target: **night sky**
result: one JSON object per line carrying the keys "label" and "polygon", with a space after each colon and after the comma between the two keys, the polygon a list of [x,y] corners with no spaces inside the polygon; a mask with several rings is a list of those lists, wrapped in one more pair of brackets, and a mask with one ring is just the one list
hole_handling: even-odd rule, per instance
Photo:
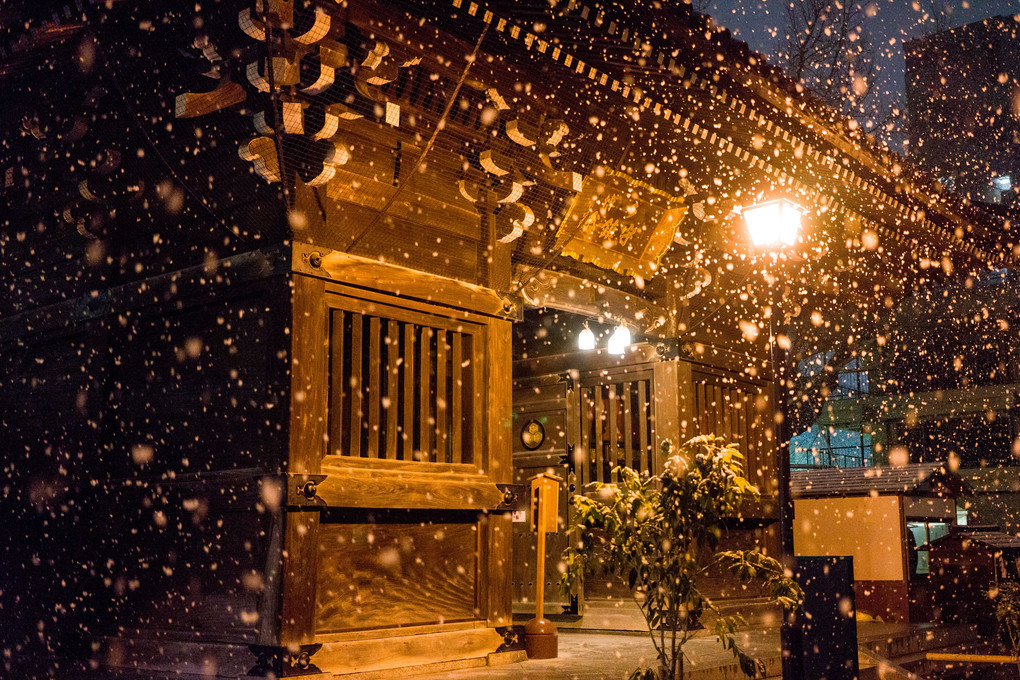
{"label": "night sky", "polygon": [[[932,33],[934,23],[923,8],[930,5],[927,0],[865,0],[864,4],[870,17],[864,28],[871,33],[878,48],[876,94],[891,102],[903,94],[904,87],[904,65],[903,42]],[[723,26],[731,30],[736,37],[747,42],[751,48],[771,58],[778,45],[784,20],[784,8],[790,0],[713,0],[708,12]],[[1020,0],[946,0],[951,28],[994,16],[1020,13]]]}

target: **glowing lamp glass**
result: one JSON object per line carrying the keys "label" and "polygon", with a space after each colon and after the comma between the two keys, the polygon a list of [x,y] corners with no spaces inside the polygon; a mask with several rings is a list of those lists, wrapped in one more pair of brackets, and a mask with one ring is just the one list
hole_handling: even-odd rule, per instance
{"label": "glowing lamp glass", "polygon": [[591,350],[595,349],[596,343],[596,337],[592,330],[586,326],[582,329],[578,335],[578,346],[579,350]]}
{"label": "glowing lamp glass", "polygon": [[621,325],[613,332],[608,341],[607,350],[609,354],[616,355],[623,355],[626,349],[631,343],[631,333],[626,327]]}
{"label": "glowing lamp glass", "polygon": [[797,205],[786,199],[780,199],[743,208],[742,212],[752,243],[756,246],[778,247],[784,245],[789,246],[795,243],[800,229],[803,210]]}

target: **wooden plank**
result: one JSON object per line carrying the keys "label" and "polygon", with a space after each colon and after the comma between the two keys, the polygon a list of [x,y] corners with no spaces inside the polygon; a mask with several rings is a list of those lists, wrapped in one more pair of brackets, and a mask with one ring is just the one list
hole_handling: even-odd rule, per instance
{"label": "wooden plank", "polygon": [[696,402],[695,386],[692,375],[692,366],[690,362],[680,361],[677,364],[679,409],[681,422],[680,423],[681,437],[685,440],[694,436],[698,431],[697,421],[698,413]]}
{"label": "wooden plank", "polygon": [[652,474],[656,473],[650,465],[650,461],[654,459],[649,456],[649,439],[648,435],[649,421],[647,392],[651,381],[643,380],[637,383],[638,389],[638,402],[639,416],[638,420],[639,430],[639,444],[640,450],[639,454],[640,458],[639,464],[641,470],[647,470]]}
{"label": "wooden plank", "polygon": [[451,463],[462,463],[462,432],[463,428],[462,415],[462,405],[464,390],[462,361],[463,363],[463,334],[455,332],[451,334],[451,410]]}
{"label": "wooden plank", "polygon": [[485,456],[488,444],[487,439],[488,435],[486,422],[489,399],[485,372],[487,363],[485,354],[487,345],[486,334],[469,335],[471,363],[467,376],[471,381],[470,393],[474,395],[473,401],[467,405],[467,415],[464,426],[469,429],[464,434],[465,441],[471,440],[470,457],[463,461],[472,463],[479,469],[487,469],[488,465]]}
{"label": "wooden plank", "polygon": [[425,624],[384,629],[369,629],[328,633],[321,633],[316,635],[316,642],[321,644],[336,643],[347,643],[365,641],[374,641],[387,638],[394,638],[460,631],[469,631],[487,628],[487,622],[480,620],[432,624]]}
{"label": "wooden plank", "polygon": [[481,474],[439,474],[427,464],[422,464],[419,471],[376,469],[353,466],[323,468],[328,477],[317,486],[317,497],[329,507],[433,509],[466,510],[492,510],[503,502],[503,494],[489,478]]}
{"label": "wooden plank", "polygon": [[721,386],[719,389],[720,393],[721,409],[722,421],[723,419],[722,428],[723,436],[730,442],[734,441],[734,433],[732,419],[732,411],[733,407],[732,400],[732,390],[727,386]]}
{"label": "wooden plank", "polygon": [[387,377],[387,401],[385,405],[386,417],[385,447],[387,459],[393,460],[397,459],[398,441],[398,418],[400,411],[400,405],[398,397],[399,390],[400,352],[400,333],[398,321],[388,320],[386,325]]}
{"label": "wooden plank", "polygon": [[724,408],[723,395],[721,386],[714,383],[711,387],[711,399],[713,407],[713,433],[719,436],[725,436],[723,417]]}
{"label": "wooden plank", "polygon": [[698,434],[710,434],[712,430],[711,417],[712,412],[709,385],[702,380],[697,381],[698,403],[698,428],[699,426]]}
{"label": "wooden plank", "polygon": [[371,316],[369,320],[368,386],[368,416],[367,420],[368,434],[368,439],[366,455],[370,457],[383,457],[379,449],[379,443],[381,424],[380,416],[381,398],[381,325],[379,317]]}
{"label": "wooden plank", "polygon": [[330,384],[329,407],[329,444],[328,453],[337,454],[341,452],[343,425],[343,395],[345,388],[343,365],[344,355],[344,311],[333,309],[331,313],[330,341],[331,345],[330,356]]}
{"label": "wooden plank", "polygon": [[619,402],[617,394],[617,385],[611,382],[608,386],[608,442],[609,442],[607,455],[610,470],[618,465],[619,457],[619,434],[618,430],[619,406]]}
{"label": "wooden plank", "polygon": [[484,426],[489,433],[488,456],[485,466],[492,480],[497,483],[509,483],[513,482],[512,447],[511,442],[512,428],[512,324],[508,321],[494,321],[489,324],[486,338],[487,342],[487,360],[489,368],[485,379],[486,399],[486,421]]}
{"label": "wooden plank", "polygon": [[624,458],[628,467],[637,467],[638,471],[643,469],[639,467],[639,461],[635,459],[633,447],[633,425],[634,427],[632,408],[632,383],[628,381],[622,384],[622,391],[621,396],[623,411],[623,419],[624,431],[623,435],[624,449]]}
{"label": "wooden plank", "polygon": [[439,331],[436,335],[437,340],[436,363],[436,417],[435,421],[436,441],[436,460],[440,462],[451,462],[448,450],[448,425],[447,420],[449,413],[450,391],[448,384],[448,348],[446,331]]}
{"label": "wooden plank", "polygon": [[481,562],[480,587],[481,609],[489,626],[504,626],[512,624],[512,573],[514,562],[512,549],[513,545],[513,527],[510,515],[493,513],[482,516],[481,525],[484,531],[482,549],[483,558]]}
{"label": "wooden plank", "polygon": [[420,459],[424,461],[434,460],[431,443],[432,439],[433,426],[430,420],[430,401],[432,361],[431,354],[431,341],[433,333],[432,328],[422,327],[420,338],[420,386],[419,409],[419,438],[418,447]]}
{"label": "wooden plank", "polygon": [[482,663],[503,644],[503,638],[493,627],[483,627],[478,629],[415,635],[412,628],[407,636],[325,644],[313,657],[313,662],[332,673],[347,674],[376,672],[375,677],[397,678],[407,676],[396,669],[470,659],[478,659]]}
{"label": "wooden plank", "polygon": [[316,598],[319,554],[318,535],[320,512],[316,510],[289,510],[284,513],[284,530],[281,614],[278,646],[313,644],[315,635]]}
{"label": "wooden plank", "polygon": [[609,481],[605,478],[604,467],[604,446],[603,441],[604,415],[604,403],[602,397],[603,386],[599,385],[594,387],[595,407],[593,418],[595,426],[595,434],[593,445],[595,448],[595,469],[592,482],[604,482]]}
{"label": "wooden plank", "polygon": [[656,469],[660,469],[659,462],[661,454],[657,453],[659,441],[668,441],[675,447],[682,443],[681,438],[677,368],[677,362],[673,361],[656,362],[653,366],[653,417],[655,425],[655,433],[652,444],[653,455],[656,462]]}
{"label": "wooden plank", "polygon": [[406,523],[320,524],[318,551],[314,558],[318,571],[319,588],[314,607],[317,633],[321,634],[346,630],[471,620],[480,618],[476,609],[478,528],[476,522],[435,524],[410,521]]}
{"label": "wooden plank", "polygon": [[328,374],[329,341],[328,332],[328,312],[324,304],[324,286],[321,280],[303,276],[295,276],[293,284],[292,333],[290,402],[289,469],[294,473],[315,474],[325,451],[328,399],[328,382],[324,379]]}
{"label": "wooden plank", "polygon": [[[456,280],[415,271],[407,268],[324,248],[320,246],[295,241],[292,262],[296,271],[315,276],[327,275],[334,280],[356,287],[388,291],[394,295],[471,311],[499,318],[506,318],[502,296],[490,289]],[[321,253],[321,265],[317,270],[308,264],[306,256],[313,252]]]}
{"label": "wooden plank", "polygon": [[416,326],[411,323],[405,323],[402,355],[403,359],[403,376],[404,394],[402,406],[403,410],[403,417],[401,435],[401,459],[406,460],[413,460],[415,403],[414,399],[415,381],[415,344]]}
{"label": "wooden plank", "polygon": [[351,375],[350,379],[351,391],[350,424],[349,423],[350,441],[348,455],[355,457],[361,457],[361,438],[363,423],[363,367],[362,363],[363,327],[363,317],[360,313],[351,316],[352,324],[351,347]]}

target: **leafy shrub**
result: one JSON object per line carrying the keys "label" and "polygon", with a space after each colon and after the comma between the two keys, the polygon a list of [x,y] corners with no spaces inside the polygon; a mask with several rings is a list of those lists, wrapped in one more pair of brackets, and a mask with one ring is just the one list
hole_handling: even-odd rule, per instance
{"label": "leafy shrub", "polygon": [[727,518],[735,518],[744,499],[760,497],[758,491],[743,475],[743,457],[736,446],[712,435],[691,438],[666,460],[662,475],[647,476],[625,467],[615,469],[619,483],[593,485],[596,498],[574,495],[573,507],[580,533],[579,542],[564,552],[566,568],[560,583],[564,594],[575,592],[585,575],[615,576],[628,586],[646,621],[661,667],[634,671],[630,680],[682,680],[684,673],[682,647],[692,635],[697,617],[705,610],[719,615],[714,630],[721,644],[733,652],[744,674],[754,678],[763,672],[763,664],[740,651],[733,636],[743,621],[739,616],[722,616],[709,598],[698,588],[698,580],[707,571],[721,565],[746,583],[757,583],[772,601],[792,610],[798,606],[803,593],[778,561],[756,550],[715,552],[723,535]]}

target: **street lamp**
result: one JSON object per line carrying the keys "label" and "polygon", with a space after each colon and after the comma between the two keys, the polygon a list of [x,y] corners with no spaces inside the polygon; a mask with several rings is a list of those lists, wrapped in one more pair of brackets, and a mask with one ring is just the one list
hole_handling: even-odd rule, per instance
{"label": "street lamp", "polygon": [[[793,538],[793,506],[790,492],[789,423],[785,394],[786,388],[784,351],[777,341],[775,330],[776,303],[773,278],[769,282],[770,309],[769,320],[769,341],[770,359],[775,387],[775,398],[782,417],[776,424],[776,442],[780,548],[782,562],[785,569],[793,570],[794,551]],[[774,256],[784,247],[792,246],[796,241],[801,225],[804,209],[787,199],[782,198],[744,208],[742,212],[752,242],[755,246],[769,249]],[[793,650],[800,645],[794,644],[789,616],[784,612],[781,634],[781,642],[784,654],[783,678],[795,678]]]}
{"label": "street lamp", "polygon": [[793,245],[796,241],[801,225],[803,210],[790,200],[783,198],[745,207],[742,211],[752,243],[756,246],[774,248]]}

